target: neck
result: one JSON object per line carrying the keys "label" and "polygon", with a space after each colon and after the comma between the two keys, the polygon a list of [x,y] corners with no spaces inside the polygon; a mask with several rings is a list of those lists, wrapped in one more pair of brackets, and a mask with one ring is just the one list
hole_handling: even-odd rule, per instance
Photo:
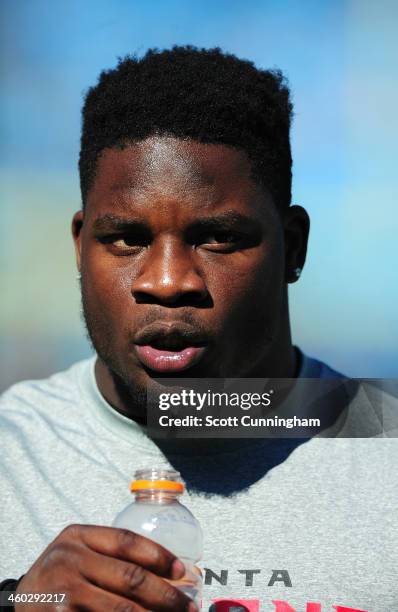
{"label": "neck", "polygon": [[292,344],[291,332],[289,315],[287,289],[286,289],[278,329],[271,347],[267,354],[263,355],[246,376],[256,378],[286,378],[290,379],[298,377],[300,366],[297,352]]}
{"label": "neck", "polygon": [[95,376],[99,391],[108,403],[118,412],[142,425],[146,425],[146,396],[145,392],[135,389],[135,393],[129,390],[125,384],[112,372],[100,357],[97,357],[95,365]]}

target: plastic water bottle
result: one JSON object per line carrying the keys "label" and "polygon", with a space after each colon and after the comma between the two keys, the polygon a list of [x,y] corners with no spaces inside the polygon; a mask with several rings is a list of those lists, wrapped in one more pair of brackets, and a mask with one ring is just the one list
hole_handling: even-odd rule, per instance
{"label": "plastic water bottle", "polygon": [[130,489],[135,495],[135,500],[117,515],[113,523],[114,527],[125,528],[144,536],[154,541],[169,550],[184,563],[187,571],[180,580],[170,582],[200,605],[202,581],[199,571],[195,566],[202,556],[202,531],[199,523],[189,510],[179,502],[178,497],[184,492],[184,486],[181,481],[180,474],[176,471],[158,468],[135,471],[135,480],[130,484]]}

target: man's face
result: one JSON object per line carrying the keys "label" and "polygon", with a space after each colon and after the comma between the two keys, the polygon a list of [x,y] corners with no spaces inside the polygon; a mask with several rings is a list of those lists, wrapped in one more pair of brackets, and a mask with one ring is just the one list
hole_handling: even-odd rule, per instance
{"label": "man's face", "polygon": [[269,358],[278,333],[281,314],[286,308],[283,229],[280,218],[270,195],[253,180],[247,154],[222,145],[212,145],[166,137],[153,137],[122,149],[106,149],[98,161],[96,177],[88,195],[86,211],[75,216],[74,231],[82,280],[83,309],[90,337],[102,362],[130,388],[146,389],[153,379],[166,374],[170,377],[229,377],[248,376]]}

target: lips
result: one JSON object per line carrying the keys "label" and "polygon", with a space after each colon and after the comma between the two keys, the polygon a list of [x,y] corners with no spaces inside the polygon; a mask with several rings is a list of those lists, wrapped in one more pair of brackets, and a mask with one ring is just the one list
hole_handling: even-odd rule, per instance
{"label": "lips", "polygon": [[176,373],[186,370],[196,364],[201,359],[205,352],[208,342],[207,338],[189,325],[181,323],[158,323],[147,326],[136,335],[135,342],[135,351],[138,358],[144,366],[156,372],[163,373],[167,372]]}
{"label": "lips", "polygon": [[147,367],[158,372],[179,372],[187,369],[197,363],[205,351],[205,347],[187,347],[179,351],[173,351],[161,350],[149,345],[135,347],[137,354],[141,362]]}

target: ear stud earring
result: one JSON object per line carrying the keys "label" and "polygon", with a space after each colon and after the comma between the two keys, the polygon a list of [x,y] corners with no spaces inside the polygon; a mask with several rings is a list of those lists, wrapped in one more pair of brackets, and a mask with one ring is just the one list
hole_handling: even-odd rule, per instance
{"label": "ear stud earring", "polygon": [[81,273],[78,273],[76,276],[76,280],[80,281],[81,279]]}
{"label": "ear stud earring", "polygon": [[302,268],[298,267],[296,269],[295,267],[294,273],[297,279],[300,278],[302,272]]}

